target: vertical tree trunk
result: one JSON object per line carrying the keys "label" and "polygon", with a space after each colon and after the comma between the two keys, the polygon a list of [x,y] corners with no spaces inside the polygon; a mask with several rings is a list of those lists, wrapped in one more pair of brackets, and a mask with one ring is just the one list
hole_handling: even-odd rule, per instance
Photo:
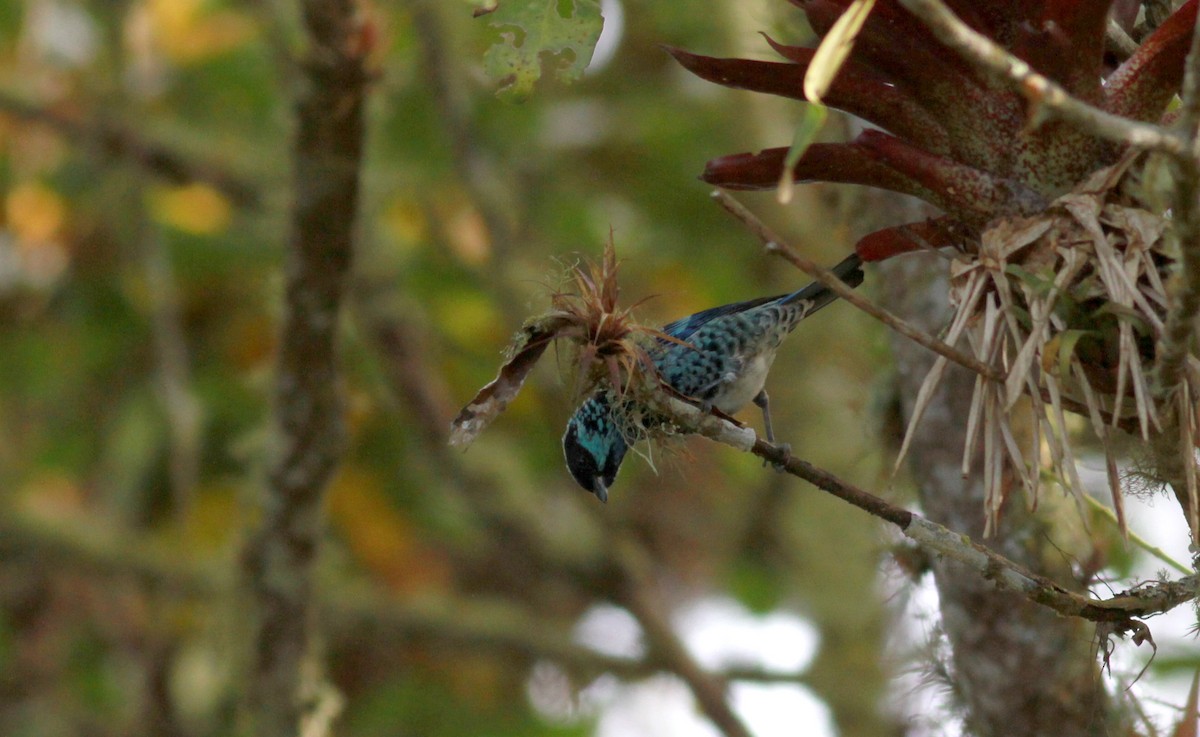
{"label": "vertical tree trunk", "polygon": [[352,257],[364,131],[364,100],[367,76],[362,64],[366,41],[354,0],[308,0],[301,5],[310,44],[297,106],[297,129],[294,153],[294,198],[290,240],[286,254],[285,299],[276,391],[277,446],[262,507],[262,526],[246,546],[244,561],[256,609],[253,658],[248,693],[248,733],[260,737],[290,737],[301,733],[301,721],[310,712],[319,670],[310,659],[311,621],[314,609],[312,570],[322,533],[324,491],[340,460],[345,442],[337,351],[338,329],[346,279]]}
{"label": "vertical tree trunk", "polygon": [[[996,592],[988,583],[953,563],[940,560],[932,565],[941,605],[943,627],[952,647],[951,682],[964,708],[968,732],[985,737],[1005,735],[1055,735],[1059,737],[1123,734],[1124,730],[1103,687],[1093,650],[1094,628],[1087,622],[1062,618],[1015,595]],[[983,540],[984,502],[980,468],[963,480],[960,469],[974,376],[964,369],[951,366],[915,437],[907,460],[923,511],[930,519],[985,543],[1009,558],[1069,586],[1075,586],[1063,553],[1049,543],[1054,522],[1028,513],[1019,493],[1009,500],[995,538]],[[935,335],[947,320],[945,266],[939,257],[924,254],[896,259],[881,266],[884,304]],[[895,334],[890,341],[897,366],[897,387],[905,423],[911,415],[914,401],[934,358],[930,352]]]}

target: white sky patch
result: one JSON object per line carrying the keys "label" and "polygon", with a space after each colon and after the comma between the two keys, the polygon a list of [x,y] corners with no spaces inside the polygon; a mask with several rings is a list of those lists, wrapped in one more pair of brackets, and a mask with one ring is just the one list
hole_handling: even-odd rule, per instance
{"label": "white sky patch", "polygon": [[76,67],[85,65],[94,58],[98,45],[97,30],[92,19],[82,7],[75,3],[56,0],[42,0],[31,5],[29,9],[30,15],[27,26],[33,46],[48,59],[67,66]]}
{"label": "white sky patch", "polygon": [[706,598],[678,613],[676,623],[690,649],[701,664],[710,669],[742,665],[752,665],[783,673],[797,673],[808,667],[816,653],[819,639],[816,628],[794,614],[783,612],[774,612],[759,616],[748,611],[732,598]]}
{"label": "white sky patch", "polygon": [[[663,673],[629,684],[605,675],[573,694],[569,678],[556,666],[548,662],[538,664],[530,676],[528,692],[532,705],[550,720],[568,723],[595,717],[597,737],[719,737],[719,733],[701,713],[687,685],[675,676]],[[717,671],[731,667],[754,667],[788,674],[801,673],[811,663],[820,641],[816,629],[802,618],[788,612],[772,612],[762,616],[751,613],[731,598],[715,597],[698,600],[680,610],[674,618],[675,628],[688,648],[704,667]],[[774,684],[736,682],[730,685],[730,703],[756,737],[793,737],[798,734],[814,737],[832,737],[835,733],[829,708],[802,685],[782,683]],[[597,605],[582,616],[574,632],[577,642],[612,656],[637,658],[645,651],[640,625],[626,610],[610,605]]]}
{"label": "white sky patch", "polygon": [[615,56],[624,34],[624,9],[620,0],[601,0],[601,13],[603,17],[603,25],[601,34],[597,42],[592,58],[585,70],[585,75],[595,74],[605,69]]}
{"label": "white sky patch", "polygon": [[601,604],[592,607],[582,616],[575,628],[575,640],[580,643],[602,653],[633,658],[640,657],[644,651],[641,629],[634,617],[624,609],[610,604]]}

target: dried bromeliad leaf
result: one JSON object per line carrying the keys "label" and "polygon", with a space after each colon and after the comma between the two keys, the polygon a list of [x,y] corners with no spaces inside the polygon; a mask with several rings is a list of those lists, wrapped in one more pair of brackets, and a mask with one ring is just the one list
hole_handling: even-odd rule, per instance
{"label": "dried bromeliad leaf", "polygon": [[628,307],[619,306],[618,263],[611,236],[600,263],[585,262],[572,268],[570,278],[573,289],[556,291],[551,297],[551,310],[526,322],[512,344],[496,378],[481,389],[451,423],[450,445],[467,446],[514,400],[527,377],[550,344],[564,339],[578,349],[572,362],[576,367],[576,385],[585,390],[606,381],[619,396],[635,388],[660,385],[647,343],[676,340],[658,330],[639,325],[631,312],[640,302]]}

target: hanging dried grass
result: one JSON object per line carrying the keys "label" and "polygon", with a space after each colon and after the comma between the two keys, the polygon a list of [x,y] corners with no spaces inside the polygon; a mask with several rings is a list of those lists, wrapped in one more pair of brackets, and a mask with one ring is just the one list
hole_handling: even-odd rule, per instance
{"label": "hanging dried grass", "polygon": [[[958,256],[952,264],[950,302],[956,310],[945,339],[952,344],[964,335],[975,357],[1003,370],[1007,378],[1001,383],[978,377],[969,418],[963,461],[964,475],[972,465],[977,448],[983,453],[988,533],[993,532],[1010,487],[1009,474],[1025,491],[1029,505],[1037,504],[1040,474],[1046,466],[1083,506],[1082,490],[1066,420],[1066,409],[1082,407],[1103,448],[1114,507],[1123,532],[1125,524],[1113,429],[1127,429],[1149,442],[1163,439],[1164,432],[1182,432],[1183,438],[1165,438],[1180,455],[1181,480],[1190,490],[1196,486],[1196,465],[1191,456],[1197,421],[1191,398],[1197,387],[1186,386],[1185,396],[1157,400],[1148,381],[1169,298],[1164,284],[1178,257],[1164,236],[1169,219],[1153,212],[1140,195],[1132,156],[1099,172],[1036,216],[1007,218],[991,224],[982,235],[978,252]],[[945,359],[938,359],[921,389],[901,456],[945,369]],[[1027,400],[1034,421],[1022,434],[1013,430],[1014,407]],[[1181,420],[1173,427],[1163,425],[1164,413]],[[1194,530],[1198,520],[1194,501],[1189,516]],[[1029,445],[1024,449],[1018,440],[1024,433]]]}

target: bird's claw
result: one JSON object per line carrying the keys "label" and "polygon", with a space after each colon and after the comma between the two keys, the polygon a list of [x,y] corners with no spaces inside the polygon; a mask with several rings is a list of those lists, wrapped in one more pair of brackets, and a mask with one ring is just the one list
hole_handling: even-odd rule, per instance
{"label": "bird's claw", "polygon": [[[763,462],[763,467],[771,466],[776,472],[782,473],[786,473],[786,467],[784,463],[780,462],[775,462],[764,459]],[[791,453],[791,446],[787,443],[781,443],[777,445],[777,447],[785,457],[790,457]]]}

